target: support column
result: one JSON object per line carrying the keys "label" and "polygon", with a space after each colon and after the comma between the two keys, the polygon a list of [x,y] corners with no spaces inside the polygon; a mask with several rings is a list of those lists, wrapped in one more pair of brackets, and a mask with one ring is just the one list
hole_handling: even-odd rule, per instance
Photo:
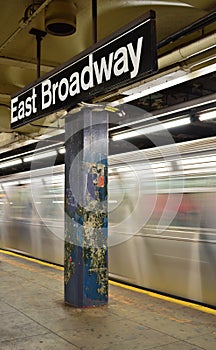
{"label": "support column", "polygon": [[66,116],[66,123],[65,128],[66,132],[65,177],[65,249],[64,272],[65,294],[65,302],[77,307],[83,307],[105,305],[108,301],[108,261],[107,236],[108,232],[107,189],[108,124],[107,121],[107,111],[96,112],[89,108],[85,108],[77,113]]}

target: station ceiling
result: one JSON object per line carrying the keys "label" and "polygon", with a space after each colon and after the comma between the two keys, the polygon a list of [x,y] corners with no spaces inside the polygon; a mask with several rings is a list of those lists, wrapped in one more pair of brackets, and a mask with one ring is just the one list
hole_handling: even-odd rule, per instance
{"label": "station ceiling", "polygon": [[[93,44],[95,39],[94,24],[92,17],[92,4],[97,2],[97,40],[99,41],[129,22],[150,10],[154,10],[156,14],[157,43],[161,42],[174,33],[207,16],[216,10],[215,0],[156,1],[136,0],[100,0],[96,1],[86,0],[60,0],[63,6],[69,1],[74,3],[76,15],[76,30],[74,34],[66,36],[57,36],[49,33],[41,40],[41,59],[40,72],[42,76],[61,64],[72,58]],[[10,99],[12,95],[37,79],[37,70],[36,37],[29,32],[32,28],[45,31],[45,21],[47,10],[52,3],[60,1],[54,0],[12,0],[8,1],[0,0],[0,21],[1,25],[0,36],[0,131],[1,135],[0,147],[15,140],[18,136],[22,138],[30,138],[40,132],[42,128],[28,124],[15,130],[10,130]],[[170,42],[158,49],[158,56],[162,55],[186,44],[197,40],[207,34],[215,31],[215,22],[207,26],[196,30],[190,35],[181,36],[177,41]],[[216,90],[214,77],[192,84],[188,84],[187,89],[177,91],[175,96],[171,97],[178,103],[183,102],[186,94],[195,98],[204,94],[207,88],[212,94]],[[153,104],[167,103],[167,98],[162,94],[156,94],[149,98],[143,98],[140,102],[144,108],[151,110]],[[52,120],[48,117],[37,121],[37,125],[49,124]]]}

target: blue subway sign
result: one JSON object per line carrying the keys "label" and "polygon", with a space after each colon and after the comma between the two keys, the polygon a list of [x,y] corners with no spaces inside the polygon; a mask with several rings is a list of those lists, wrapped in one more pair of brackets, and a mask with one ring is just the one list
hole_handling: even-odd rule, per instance
{"label": "blue subway sign", "polygon": [[11,101],[11,128],[16,128],[62,109],[70,109],[78,103],[82,101],[86,102],[95,97],[128,85],[154,73],[157,69],[156,41],[155,26],[155,13],[150,11],[116,32],[105,39],[97,43],[90,48],[63,65],[52,71],[18,93],[12,96]]}

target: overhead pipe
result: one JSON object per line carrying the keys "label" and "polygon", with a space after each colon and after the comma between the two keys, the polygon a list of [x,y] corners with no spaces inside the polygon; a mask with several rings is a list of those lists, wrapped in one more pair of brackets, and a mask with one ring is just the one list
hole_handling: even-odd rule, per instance
{"label": "overhead pipe", "polygon": [[201,39],[186,46],[176,50],[168,54],[163,56],[158,59],[158,69],[160,70],[164,68],[168,67],[176,63],[181,62],[191,57],[199,54],[209,50],[216,46],[216,32],[214,32],[214,33]]}
{"label": "overhead pipe", "polygon": [[[35,63],[30,62],[16,59],[5,57],[0,57],[0,64],[9,66],[13,66],[21,68],[28,69],[32,70],[35,69]],[[41,65],[41,70],[42,68],[43,72],[48,72],[54,68],[55,68],[55,66],[47,65]]]}
{"label": "overhead pipe", "polygon": [[97,43],[97,0],[92,0],[92,34],[93,44]]}
{"label": "overhead pipe", "polygon": [[41,59],[41,43],[42,39],[46,36],[47,33],[43,31],[39,30],[35,28],[32,28],[29,32],[30,34],[35,35],[37,44],[37,52],[36,50],[37,56],[37,79],[41,78],[40,77],[40,75],[41,63],[40,65]]}
{"label": "overhead pipe", "polygon": [[170,35],[161,41],[157,44],[157,49],[161,49],[160,48],[165,46],[172,42],[173,42],[184,36],[192,33],[216,21],[216,12],[212,12],[206,16],[199,19],[193,23],[176,32],[171,35]]}

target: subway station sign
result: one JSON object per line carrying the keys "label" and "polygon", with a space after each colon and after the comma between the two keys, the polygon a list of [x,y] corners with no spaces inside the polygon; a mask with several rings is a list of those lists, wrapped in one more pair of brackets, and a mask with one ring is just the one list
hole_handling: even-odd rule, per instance
{"label": "subway station sign", "polygon": [[155,27],[155,13],[150,11],[108,37],[104,40],[97,43],[90,48],[63,65],[59,67],[16,94],[11,97],[11,128],[16,128],[32,121],[50,114],[62,109],[71,109],[78,103],[82,101],[86,102],[95,97],[117,89],[137,81],[151,74],[157,70],[156,42]]}

